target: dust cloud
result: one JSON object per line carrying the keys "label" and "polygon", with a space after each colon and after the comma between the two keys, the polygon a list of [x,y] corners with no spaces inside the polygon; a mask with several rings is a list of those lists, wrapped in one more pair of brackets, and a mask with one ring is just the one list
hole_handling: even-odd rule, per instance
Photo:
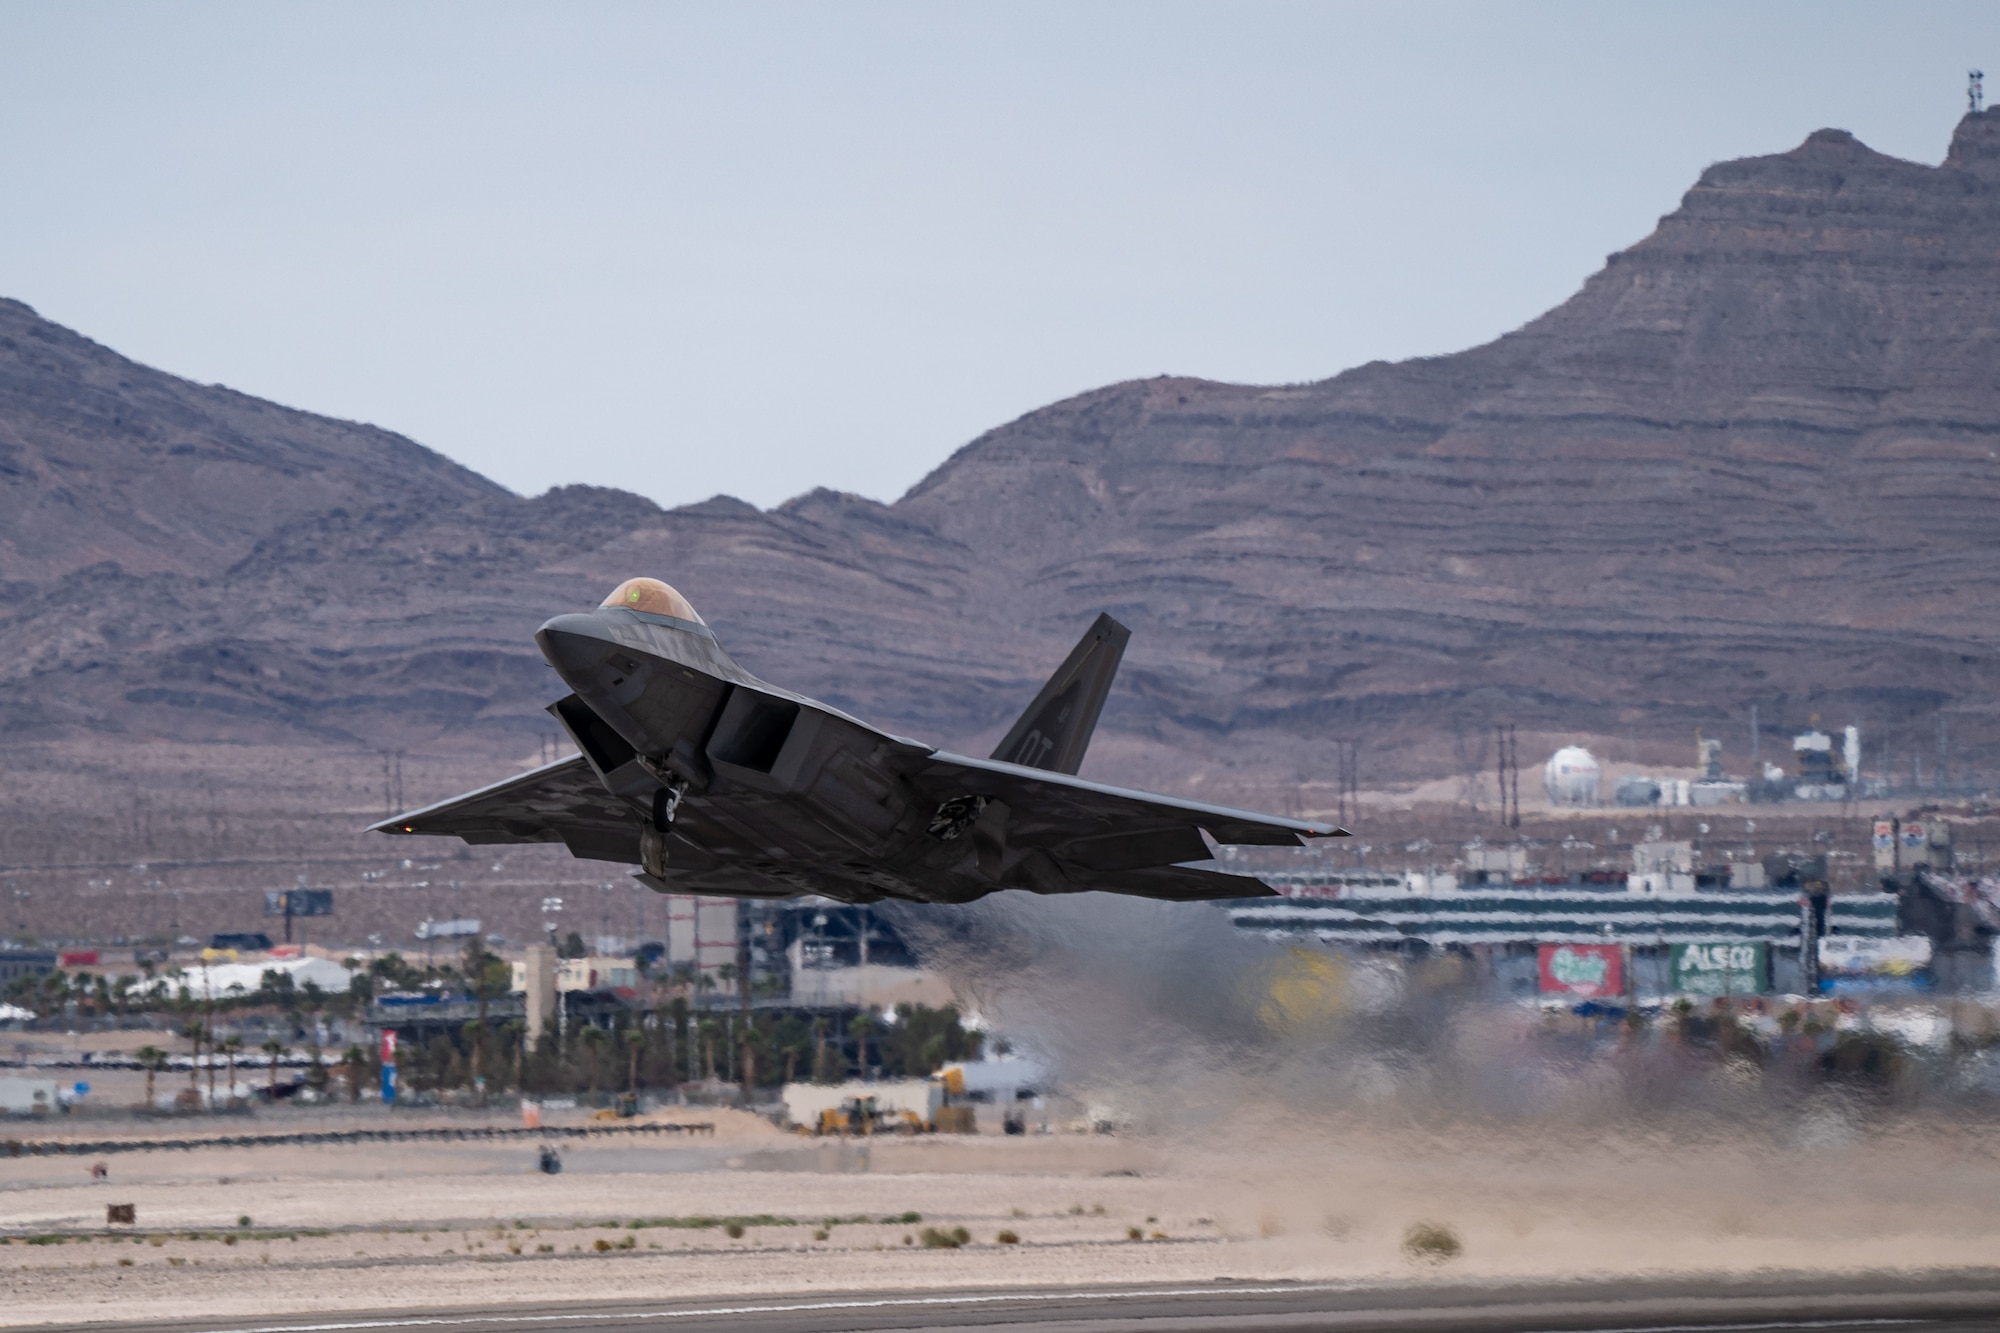
{"label": "dust cloud", "polygon": [[1845,1267],[1908,1270],[1969,1261],[2000,1235],[2000,1161],[1984,1071],[1995,1030],[1985,1006],[1959,1005],[1950,1040],[1916,1048],[1833,1003],[1775,1000],[1578,1014],[1501,995],[1472,958],[1352,953],[1242,934],[1215,907],[1085,895],[1061,900],[1006,893],[961,908],[912,910],[900,923],[998,1032],[1051,1067],[1054,1082],[1082,1109],[1080,1124],[1154,1145],[1166,1170],[1198,1182],[1229,1234],[1286,1239],[1320,1257],[1351,1245],[1445,1232],[1463,1240],[1463,1269],[1499,1275]]}

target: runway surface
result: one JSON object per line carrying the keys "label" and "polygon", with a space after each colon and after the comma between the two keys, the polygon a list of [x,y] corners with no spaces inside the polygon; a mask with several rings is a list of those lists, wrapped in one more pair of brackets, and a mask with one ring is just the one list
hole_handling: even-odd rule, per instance
{"label": "runway surface", "polygon": [[1214,1283],[1100,1288],[856,1293],[739,1299],[391,1312],[235,1320],[90,1324],[92,1330],[177,1333],[527,1333],[531,1330],[590,1333],[857,1333],[978,1328],[1021,1333],[1190,1333],[1211,1330],[1468,1330],[1480,1333],[1669,1333],[1894,1329],[1928,1333],[2000,1329],[2000,1272],[1910,1276],[1895,1275],[1523,1285],[1463,1284]]}

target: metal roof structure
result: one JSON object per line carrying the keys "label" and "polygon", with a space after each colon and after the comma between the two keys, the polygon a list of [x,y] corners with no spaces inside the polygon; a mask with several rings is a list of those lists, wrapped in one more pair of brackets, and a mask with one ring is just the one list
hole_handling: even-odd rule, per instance
{"label": "metal roof structure", "polygon": [[[1781,893],[1726,893],[1656,896],[1619,892],[1553,892],[1498,888],[1428,896],[1348,894],[1335,898],[1241,900],[1226,907],[1236,928],[1277,937],[1311,936],[1324,942],[1375,945],[1417,942],[1433,945],[1617,942],[1644,945],[1755,940],[1796,947],[1799,940],[1801,907],[1797,895]],[[1878,938],[1897,935],[1896,897],[1888,894],[1836,895],[1828,899],[1827,934]]]}

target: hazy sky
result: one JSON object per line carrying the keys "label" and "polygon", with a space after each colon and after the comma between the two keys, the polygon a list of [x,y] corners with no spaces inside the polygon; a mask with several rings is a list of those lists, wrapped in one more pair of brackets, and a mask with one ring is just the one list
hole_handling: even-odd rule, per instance
{"label": "hazy sky", "polygon": [[671,505],[726,491],[766,506],[819,484],[890,500],[983,429],[1104,382],[1168,372],[1254,382],[1313,380],[1365,361],[1451,351],[1496,336],[1569,295],[1606,254],[1643,236],[1710,161],[1788,149],[1818,126],[1843,126],[1882,151],[1935,163],[1963,106],[1966,67],[1991,60],[2000,97],[2000,6],[1981,4],[1085,4],[498,4],[0,2],[0,290],[130,356],[189,377],[401,431],[525,493],[576,480],[631,488]]}

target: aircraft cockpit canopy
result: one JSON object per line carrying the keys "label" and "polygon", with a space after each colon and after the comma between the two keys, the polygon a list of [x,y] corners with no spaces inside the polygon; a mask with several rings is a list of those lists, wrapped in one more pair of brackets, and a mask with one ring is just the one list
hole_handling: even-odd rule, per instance
{"label": "aircraft cockpit canopy", "polygon": [[640,612],[667,616],[705,624],[684,596],[665,582],[653,578],[639,577],[626,580],[604,600],[599,609],[621,607]]}

